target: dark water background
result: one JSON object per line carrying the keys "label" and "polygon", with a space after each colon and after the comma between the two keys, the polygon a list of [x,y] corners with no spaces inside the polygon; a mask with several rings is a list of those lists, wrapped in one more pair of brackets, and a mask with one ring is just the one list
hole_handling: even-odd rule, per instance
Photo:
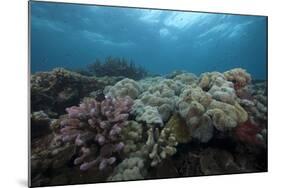
{"label": "dark water background", "polygon": [[153,73],[164,74],[177,70],[184,70],[198,74],[208,71],[223,71],[237,67],[245,68],[256,79],[266,79],[267,21],[266,17],[187,12],[124,8],[97,6],[52,3],[30,2],[31,24],[31,72],[46,71],[58,67],[62,67],[74,69],[84,67],[88,64],[93,63],[96,58],[104,59],[109,56],[131,59]]}

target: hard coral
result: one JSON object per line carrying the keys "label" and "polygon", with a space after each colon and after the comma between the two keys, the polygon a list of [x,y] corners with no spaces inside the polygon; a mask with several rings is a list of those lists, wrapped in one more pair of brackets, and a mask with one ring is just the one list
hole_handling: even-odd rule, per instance
{"label": "hard coral", "polygon": [[148,137],[146,144],[143,149],[145,153],[149,152],[149,157],[151,161],[150,166],[154,167],[156,166],[164,160],[173,155],[177,152],[176,147],[178,144],[177,140],[175,135],[170,128],[166,127],[164,127],[160,132],[158,128],[152,129],[154,128],[151,128],[147,131]]}
{"label": "hard coral", "polygon": [[60,136],[62,141],[74,143],[79,152],[78,156],[74,161],[74,165],[80,165],[80,170],[85,170],[98,165],[100,170],[104,169],[115,162],[117,154],[123,149],[124,145],[120,137],[120,133],[128,118],[133,102],[131,98],[127,96],[124,98],[117,98],[107,97],[104,101],[99,102],[91,98],[86,98],[79,106],[75,106],[65,109],[68,113],[68,117],[61,122]]}

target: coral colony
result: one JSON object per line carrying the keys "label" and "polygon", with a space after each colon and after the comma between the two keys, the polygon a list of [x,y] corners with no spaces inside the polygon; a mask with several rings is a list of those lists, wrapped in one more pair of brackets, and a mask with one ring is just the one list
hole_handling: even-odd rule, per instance
{"label": "coral colony", "polygon": [[[31,118],[32,142],[31,159],[32,185],[36,186],[81,183],[159,178],[164,177],[179,177],[218,174],[266,171],[267,123],[267,103],[266,82],[252,82],[251,75],[241,68],[237,68],[224,72],[210,72],[202,73],[199,77],[193,74],[181,71],[175,72],[165,76],[159,76],[143,77],[143,68],[138,73],[132,65],[124,68],[131,68],[131,77],[119,77],[119,74],[86,76],[63,69],[56,69],[50,72],[36,73],[31,78],[32,114]],[[119,59],[108,59],[104,65],[100,64],[93,68],[97,72],[99,67],[103,73],[108,63],[118,62],[116,66],[127,64]]]}

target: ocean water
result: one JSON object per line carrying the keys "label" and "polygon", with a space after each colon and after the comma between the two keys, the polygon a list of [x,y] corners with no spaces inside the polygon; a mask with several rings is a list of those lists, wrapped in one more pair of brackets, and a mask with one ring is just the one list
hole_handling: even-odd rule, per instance
{"label": "ocean water", "polygon": [[262,16],[250,16],[191,12],[173,11],[97,6],[35,2],[31,2],[30,16],[31,22],[30,28],[31,36],[31,69],[32,73],[51,70],[56,67],[63,67],[71,69],[80,69],[93,62],[96,58],[103,59],[109,56],[131,59],[137,64],[141,65],[153,74],[166,74],[176,70],[183,70],[197,74],[209,71],[224,71],[238,67],[246,69],[254,79],[267,79],[267,18]]}

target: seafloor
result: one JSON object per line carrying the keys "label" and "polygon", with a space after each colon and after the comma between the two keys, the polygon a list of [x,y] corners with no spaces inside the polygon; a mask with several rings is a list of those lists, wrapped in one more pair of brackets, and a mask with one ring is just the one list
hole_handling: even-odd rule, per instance
{"label": "seafloor", "polygon": [[237,68],[222,73],[216,72],[208,72],[197,76],[193,74],[179,71],[163,76],[147,77],[138,81],[122,77],[102,77],[86,76],[63,69],[55,69],[49,72],[34,73],[31,78],[31,186],[41,186],[114,181],[194,176],[267,171],[267,88],[266,81],[256,81],[243,69]]}

